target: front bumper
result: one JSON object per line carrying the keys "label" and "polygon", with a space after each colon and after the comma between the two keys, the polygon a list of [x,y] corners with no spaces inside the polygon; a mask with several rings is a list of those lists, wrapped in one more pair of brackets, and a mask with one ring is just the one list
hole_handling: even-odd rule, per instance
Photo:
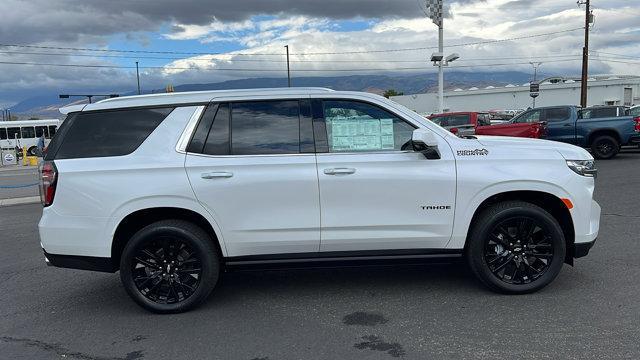
{"label": "front bumper", "polygon": [[592,240],[594,241],[583,243],[578,243],[574,244],[574,248],[573,255],[574,258],[579,258],[587,256],[590,250],[594,245],[596,241],[596,239]]}

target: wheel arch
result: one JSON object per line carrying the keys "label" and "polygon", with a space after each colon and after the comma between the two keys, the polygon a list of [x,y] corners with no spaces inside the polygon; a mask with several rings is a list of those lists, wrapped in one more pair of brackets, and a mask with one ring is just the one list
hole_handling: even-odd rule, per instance
{"label": "wheel arch", "polygon": [[162,206],[138,209],[129,213],[119,221],[113,232],[111,248],[111,261],[116,269],[119,265],[122,252],[125,246],[132,236],[139,230],[148,225],[161,220],[175,219],[188,221],[197,225],[212,236],[216,249],[222,258],[227,254],[217,226],[204,215],[192,209],[182,207]]}
{"label": "wheel arch", "polygon": [[605,128],[603,129],[598,129],[593,131],[588,134],[587,139],[587,146],[591,146],[594,140],[599,136],[610,136],[614,138],[620,145],[622,140],[620,135],[619,133],[616,129],[610,128]]}
{"label": "wheel arch", "polygon": [[560,225],[564,234],[566,245],[565,263],[573,265],[575,236],[575,230],[573,220],[570,211],[561,199],[557,196],[549,192],[533,190],[515,190],[497,193],[490,196],[483,200],[474,212],[468,227],[464,247],[466,248],[471,230],[474,224],[483,210],[497,203],[514,200],[527,202],[536,205],[549,212],[556,220]]}

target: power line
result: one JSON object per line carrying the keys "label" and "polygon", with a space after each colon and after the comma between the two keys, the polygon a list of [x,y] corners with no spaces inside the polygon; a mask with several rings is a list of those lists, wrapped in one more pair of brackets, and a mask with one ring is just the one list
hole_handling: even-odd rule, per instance
{"label": "power line", "polygon": [[[25,62],[14,62],[0,61],[0,64],[9,65],[43,66],[62,67],[91,68],[122,69],[135,69],[135,66],[88,64],[67,64],[47,63]],[[138,68],[147,69],[174,70],[189,70],[212,71],[232,71],[279,72],[283,71],[280,69],[246,68],[211,68],[189,67],[148,66],[141,66]],[[392,71],[429,70],[433,67],[403,67],[401,68],[361,68],[339,69],[292,69],[292,71],[299,72],[350,72],[373,71]],[[504,63],[476,64],[452,66],[449,68],[461,68],[484,67],[502,66],[523,65],[529,64],[529,62],[508,62]],[[548,60],[547,63],[551,63],[573,61],[579,60],[577,59],[566,59]]]}
{"label": "power line", "polygon": [[[227,53],[211,52],[188,52],[166,51],[136,50],[103,49],[71,47],[33,45],[12,44],[0,44],[0,47],[11,47],[41,49],[54,50],[61,50],[91,52],[110,53],[131,53],[154,54],[191,55],[201,55],[248,56],[283,56],[283,53],[237,53],[231,52]],[[448,45],[447,48],[498,43],[540,37],[571,32],[584,29],[584,27],[576,28],[544,33],[515,37],[500,39],[486,40],[471,42]],[[437,46],[432,46],[428,47],[403,48],[391,49],[328,52],[291,53],[290,55],[300,56],[323,55],[363,54],[368,53],[376,53],[397,52],[427,50],[437,48]]]}
{"label": "power line", "polygon": [[601,54],[616,56],[624,58],[636,59],[640,59],[640,56],[636,56],[630,55],[613,53],[598,51],[593,51],[596,55]]}
{"label": "power line", "polygon": [[[234,62],[262,62],[283,63],[287,60],[261,59],[208,59],[177,57],[147,56],[87,54],[60,53],[38,52],[1,51],[0,54],[15,55],[57,56],[83,57],[100,58],[117,58],[141,60],[142,59],[165,60],[182,60],[211,62],[215,60]],[[290,62],[303,63],[361,63],[365,62],[370,63],[425,63],[426,59],[410,60],[402,60],[390,59],[386,60],[376,59],[357,59],[343,60],[339,59],[331,60],[309,60],[302,59],[300,60],[290,60]],[[558,55],[527,56],[499,57],[463,58],[458,61],[481,61],[523,59],[540,59],[564,57],[579,56],[574,54],[556,54]]]}
{"label": "power line", "polygon": [[[581,26],[580,28],[576,28],[545,33],[524,36],[501,39],[487,40],[455,44],[444,46],[446,48],[467,46],[488,44],[512,41],[533,38],[552,35],[571,32],[585,29]],[[432,46],[428,47],[407,48],[399,49],[374,50],[364,51],[354,51],[332,52],[299,53],[294,55],[335,55],[348,54],[371,53],[393,52],[410,51],[437,49],[439,46]]]}

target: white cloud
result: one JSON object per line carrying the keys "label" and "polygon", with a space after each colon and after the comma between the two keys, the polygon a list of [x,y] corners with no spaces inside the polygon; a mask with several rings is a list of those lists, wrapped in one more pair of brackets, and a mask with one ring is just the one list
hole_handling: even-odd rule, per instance
{"label": "white cloud", "polygon": [[[397,52],[345,53],[355,51],[375,51],[383,49],[430,47],[437,45],[437,28],[421,14],[416,4],[414,14],[380,19],[358,18],[371,24],[365,30],[345,31],[336,17],[313,14],[281,13],[268,17],[258,13],[249,18],[229,15],[222,20],[209,17],[207,21],[195,21],[191,17],[163,18],[163,24],[176,24],[171,32],[159,35],[175,41],[196,40],[208,44],[202,48],[215,49],[215,42],[231,43],[243,48],[240,53],[275,53],[283,55],[253,57],[230,54],[223,56],[203,55],[169,62],[164,70],[144,69],[143,83],[146,88],[185,83],[202,83],[249,77],[286,76],[283,45],[290,45],[293,76],[334,76],[366,73],[360,71],[348,72],[338,71],[346,69],[368,69],[370,74],[385,73],[381,69],[420,68],[398,73],[434,71],[427,59],[433,49]],[[584,16],[583,9],[578,9],[574,2],[562,3],[555,0],[537,0],[533,6],[530,0],[487,0],[451,5],[452,17],[445,20],[445,45],[516,37],[582,27]],[[543,61],[541,72],[577,75],[580,71],[580,55],[583,39],[582,30],[573,32],[500,43],[448,48],[446,52],[457,52],[462,56],[446,71],[505,71],[509,70],[530,71],[529,60]],[[631,1],[611,0],[599,2],[595,10],[596,22],[591,34],[593,54],[590,65],[592,73],[640,74],[640,27],[637,20],[640,15],[640,5],[630,5]],[[4,65],[0,74],[0,99],[40,89],[60,91],[74,89],[103,88],[131,90],[135,74],[130,70],[34,67]],[[100,32],[118,32],[118,16],[101,14],[94,7],[87,7],[85,16],[95,21],[97,29],[93,33],[81,32],[81,37],[101,46],[105,44]],[[55,31],[56,27],[45,22],[42,16],[27,16],[25,11],[35,11],[30,6],[20,10],[7,9],[6,16],[24,16],[24,22],[38,31]],[[136,34],[135,29],[146,29],[155,26],[147,16],[125,11],[128,24],[119,31],[126,34]],[[112,64],[108,59],[58,57],[45,59],[50,62]],[[61,8],[50,14],[70,32],[89,26],[83,22],[70,29],[63,19],[67,11]],[[43,61],[43,58],[0,54],[0,61]],[[595,50],[638,57],[595,56]],[[319,52],[336,53],[327,55],[303,56],[295,54]],[[75,40],[57,43],[67,47]],[[302,73],[301,69],[326,71]],[[347,7],[353,5],[349,0],[342,0]],[[248,59],[270,60],[250,63]],[[381,6],[391,3],[387,1],[374,3]],[[17,30],[2,33],[12,36]],[[630,63],[612,62],[613,58]],[[171,68],[193,68],[197,70],[184,70]],[[237,69],[231,71],[217,69]]]}

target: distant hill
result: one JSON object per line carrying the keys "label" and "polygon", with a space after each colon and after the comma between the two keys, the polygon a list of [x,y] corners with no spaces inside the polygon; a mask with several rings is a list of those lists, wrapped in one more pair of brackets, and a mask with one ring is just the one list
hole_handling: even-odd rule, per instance
{"label": "distant hill", "polygon": [[[319,87],[327,87],[335,90],[356,91],[364,91],[381,94],[390,88],[405,94],[411,94],[434,91],[437,89],[437,74],[402,75],[359,75],[328,77],[293,77],[292,86]],[[529,81],[530,77],[528,73],[509,71],[511,72],[445,72],[446,89],[492,86],[503,86],[510,83],[519,84]],[[249,78],[215,83],[174,85],[175,92],[192,91],[255,88],[285,87],[287,83],[286,78]],[[58,108],[69,103],[69,99],[59,99],[57,94],[28,98],[12,106],[12,113],[24,118],[32,116],[43,117],[59,117]],[[146,92],[164,92],[164,88]],[[80,103],[84,100],[77,100],[76,103]],[[131,93],[121,95],[133,95]]]}

